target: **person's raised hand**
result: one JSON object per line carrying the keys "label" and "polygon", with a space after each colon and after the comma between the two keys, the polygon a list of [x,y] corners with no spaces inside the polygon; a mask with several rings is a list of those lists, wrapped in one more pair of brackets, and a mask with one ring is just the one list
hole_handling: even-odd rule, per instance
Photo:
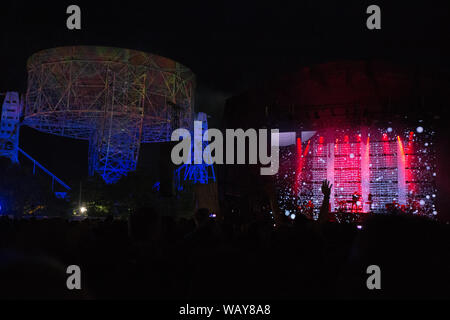
{"label": "person's raised hand", "polygon": [[330,197],[331,191],[331,187],[332,189],[333,184],[331,184],[328,180],[324,180],[321,188],[322,192],[326,197]]}

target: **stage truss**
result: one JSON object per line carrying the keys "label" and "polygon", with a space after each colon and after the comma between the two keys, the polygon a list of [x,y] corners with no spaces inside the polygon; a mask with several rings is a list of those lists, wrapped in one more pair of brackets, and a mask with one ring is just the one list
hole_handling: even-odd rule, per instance
{"label": "stage truss", "polygon": [[202,145],[202,149],[197,151],[198,152],[197,157],[202,159],[202,164],[196,164],[194,162],[196,157],[194,147],[194,141],[202,141],[205,133],[208,129],[208,122],[206,113],[199,112],[196,116],[196,121],[202,122],[202,130],[196,134],[194,130],[191,131],[191,137],[193,137],[191,144],[191,164],[184,164],[178,167],[175,171],[175,183],[177,191],[182,191],[184,184],[188,181],[194,184],[207,184],[211,182],[216,182],[216,178],[215,174],[214,165],[212,164],[211,155],[208,155],[208,164],[203,157],[203,151],[207,146],[207,142],[203,141]]}
{"label": "stage truss", "polygon": [[18,150],[20,122],[20,117],[23,106],[23,99],[20,99],[18,92],[7,92],[3,101],[1,112],[0,127],[0,157],[7,157],[14,163],[18,163]]}

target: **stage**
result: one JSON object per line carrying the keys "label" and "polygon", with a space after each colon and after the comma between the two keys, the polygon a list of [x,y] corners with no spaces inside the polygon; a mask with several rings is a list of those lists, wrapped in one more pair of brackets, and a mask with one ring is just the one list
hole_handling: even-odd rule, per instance
{"label": "stage", "polygon": [[435,132],[428,128],[399,126],[397,127],[373,128],[366,127],[330,129],[311,131],[293,132],[289,134],[280,133],[280,171],[276,178],[279,195],[279,205],[283,212],[300,212],[307,213],[316,218],[323,200],[321,185],[324,180],[328,180],[333,185],[330,197],[330,212],[364,213],[399,212],[432,216],[436,215],[435,200],[437,192],[435,183],[436,171],[436,159],[434,147]]}

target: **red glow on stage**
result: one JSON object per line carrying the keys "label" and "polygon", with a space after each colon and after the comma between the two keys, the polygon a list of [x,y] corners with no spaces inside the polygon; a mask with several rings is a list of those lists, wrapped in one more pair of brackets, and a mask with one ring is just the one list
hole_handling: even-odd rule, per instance
{"label": "red glow on stage", "polygon": [[408,142],[406,150],[407,155],[408,154],[412,154],[413,152],[413,144],[414,134],[415,133],[411,132],[409,134]]}
{"label": "red glow on stage", "polygon": [[301,138],[297,138],[297,144],[296,142],[297,148],[297,154],[300,155],[302,154],[302,145]]}
{"label": "red glow on stage", "polygon": [[297,161],[295,174],[294,193],[294,194],[298,194],[299,190],[299,186],[301,178],[303,164],[302,149],[302,142],[300,137],[298,137],[296,147],[297,145]]}
{"label": "red glow on stage", "polygon": [[386,157],[386,164],[389,168],[390,167],[394,166],[393,159],[390,155],[394,154],[392,147],[393,147],[391,143],[388,139],[388,135],[385,133],[384,132],[382,136],[383,144],[382,142],[383,153]]}
{"label": "red glow on stage", "polygon": [[417,190],[415,184],[411,182],[414,180],[414,175],[412,167],[412,159],[414,158],[413,153],[414,155],[414,148],[413,144],[414,140],[414,132],[411,131],[409,134],[408,141],[405,152],[405,162],[406,170],[405,174],[406,180],[409,184],[409,191],[410,191],[415,194]]}
{"label": "red glow on stage", "polygon": [[304,152],[303,157],[306,157],[307,153],[308,155],[311,140],[309,140],[306,147]]}
{"label": "red glow on stage", "polygon": [[398,148],[398,152],[397,159],[398,163],[397,167],[398,173],[398,188],[399,192],[398,197],[398,203],[403,204],[405,204],[407,195],[406,192],[406,177],[407,173],[406,166],[406,158],[403,143],[401,140],[400,136],[397,136]]}
{"label": "red glow on stage", "polygon": [[319,144],[317,152],[317,156],[321,156],[323,155],[324,147],[324,137],[320,136],[322,137],[319,137]]}

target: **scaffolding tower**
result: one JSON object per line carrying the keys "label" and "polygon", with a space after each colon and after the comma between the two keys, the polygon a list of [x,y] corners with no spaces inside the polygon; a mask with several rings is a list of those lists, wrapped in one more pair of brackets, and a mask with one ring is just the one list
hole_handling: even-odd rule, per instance
{"label": "scaffolding tower", "polygon": [[21,100],[17,92],[6,92],[2,107],[0,127],[0,157],[7,157],[14,163],[18,163],[19,127],[20,129],[20,117],[23,104],[23,100]]}

